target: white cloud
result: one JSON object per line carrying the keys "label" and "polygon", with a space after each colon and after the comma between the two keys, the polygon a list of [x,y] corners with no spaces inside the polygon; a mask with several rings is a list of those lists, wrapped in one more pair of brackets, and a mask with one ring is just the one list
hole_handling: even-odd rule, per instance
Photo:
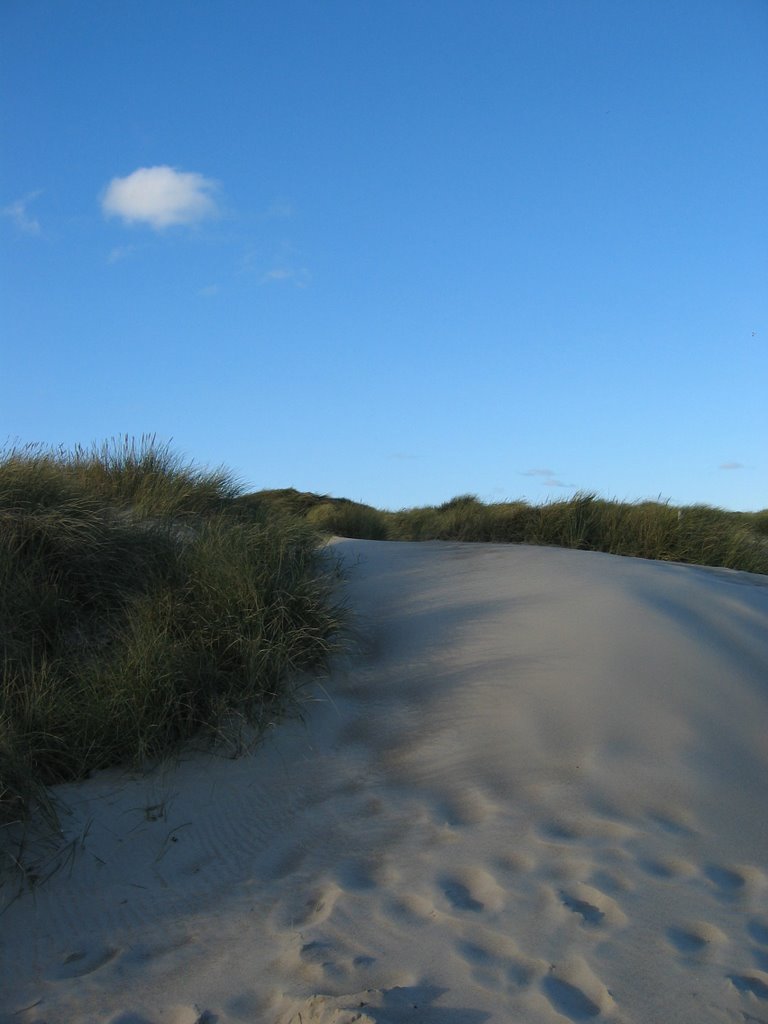
{"label": "white cloud", "polygon": [[41,235],[41,229],[39,222],[28,214],[27,206],[40,195],[40,190],[27,195],[0,209],[0,214],[11,219],[19,231],[31,235]]}
{"label": "white cloud", "polygon": [[158,166],[147,168],[140,168],[127,176],[113,178],[107,187],[101,202],[105,216],[118,216],[128,223],[145,223],[158,230],[175,225],[191,224],[217,213],[217,208],[211,194],[216,188],[216,183],[197,173],[179,171],[169,166]]}
{"label": "white cloud", "polygon": [[545,468],[535,468],[522,472],[521,475],[532,476],[555,477],[555,474],[553,470]]}
{"label": "white cloud", "polygon": [[720,470],[736,470],[745,468],[743,463],[738,462],[727,462],[719,465]]}

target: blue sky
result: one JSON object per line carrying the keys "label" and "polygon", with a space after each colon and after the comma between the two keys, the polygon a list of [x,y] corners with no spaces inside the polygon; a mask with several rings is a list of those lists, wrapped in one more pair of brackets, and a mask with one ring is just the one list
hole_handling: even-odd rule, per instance
{"label": "blue sky", "polygon": [[0,441],[69,445],[152,432],[197,464],[231,467],[247,488],[294,486],[395,508],[443,501],[469,491],[487,499],[553,500],[582,489],[625,500],[655,497],[748,510],[768,507],[768,4],[761,0],[142,0],[5,0],[0,7],[2,334]]}

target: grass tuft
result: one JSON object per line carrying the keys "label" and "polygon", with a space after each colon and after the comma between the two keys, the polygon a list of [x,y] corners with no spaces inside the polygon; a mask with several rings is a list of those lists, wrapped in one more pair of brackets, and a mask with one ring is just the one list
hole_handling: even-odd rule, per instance
{"label": "grass tuft", "polygon": [[768,509],[755,513],[731,512],[703,505],[676,507],[664,502],[623,503],[602,498],[593,493],[579,492],[571,498],[533,506],[522,500],[486,504],[473,494],[463,494],[439,505],[405,509],[396,512],[382,511],[343,499],[289,491],[263,491],[245,498],[263,508],[288,509],[292,514],[304,518],[325,533],[357,538],[401,540],[444,540],[547,545],[599,551],[622,555],[724,567],[768,575]]}
{"label": "grass tuft", "polygon": [[372,507],[343,499],[341,500],[324,502],[315,506],[308,511],[306,518],[311,525],[323,533],[353,538],[360,538],[382,540],[387,538],[386,515]]}
{"label": "grass tuft", "polygon": [[165,755],[179,743],[201,732],[213,735],[221,723],[234,715],[261,727],[290,700],[290,678],[321,665],[333,648],[343,617],[334,595],[338,572],[319,546],[319,534],[306,522],[237,503],[238,490],[228,473],[198,471],[147,438],[70,452],[15,448],[0,458],[0,624],[2,640],[2,678],[0,682],[0,815],[7,820],[28,814],[33,805],[49,806],[45,787],[117,764],[136,764]]}

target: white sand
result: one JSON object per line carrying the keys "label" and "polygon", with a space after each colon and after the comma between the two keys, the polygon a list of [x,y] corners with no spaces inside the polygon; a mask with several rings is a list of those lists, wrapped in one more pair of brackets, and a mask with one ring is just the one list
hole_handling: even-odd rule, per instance
{"label": "white sand", "polygon": [[0,917],[0,1004],[12,1024],[83,1022],[122,1024],[406,1024],[503,1024],[768,1022],[768,577],[563,550],[487,545],[341,542],[336,546],[351,567],[347,588],[362,648],[336,668],[307,709],[306,723],[283,723],[254,754],[235,760],[196,755],[147,779],[108,773],[59,791],[71,810],[63,821],[68,854],[49,880],[22,894]]}

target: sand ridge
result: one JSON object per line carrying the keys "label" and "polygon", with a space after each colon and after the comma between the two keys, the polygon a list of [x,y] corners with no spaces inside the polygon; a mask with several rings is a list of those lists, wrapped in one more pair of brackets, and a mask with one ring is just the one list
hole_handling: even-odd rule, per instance
{"label": "sand ridge", "polygon": [[108,771],[58,794],[69,809],[58,848],[41,852],[40,873],[55,869],[49,880],[27,888],[0,915],[0,1013],[20,1024],[79,1021],[103,1024],[353,1024],[507,1024],[768,1021],[768,828],[764,797],[768,760],[768,580],[746,574],[554,549],[477,544],[338,541],[335,546],[348,565],[347,594],[355,619],[356,647],[309,696],[304,722],[283,722],[255,752],[235,760],[195,753],[144,778]]}

